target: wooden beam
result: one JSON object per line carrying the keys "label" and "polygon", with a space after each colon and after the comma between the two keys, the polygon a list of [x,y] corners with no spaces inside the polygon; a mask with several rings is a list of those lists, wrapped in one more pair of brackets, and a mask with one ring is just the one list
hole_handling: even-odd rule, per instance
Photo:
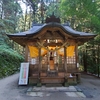
{"label": "wooden beam", "polygon": [[53,47],[58,46],[62,46],[64,44],[60,43],[56,43],[53,42],[49,43],[44,43],[44,46],[55,46]]}

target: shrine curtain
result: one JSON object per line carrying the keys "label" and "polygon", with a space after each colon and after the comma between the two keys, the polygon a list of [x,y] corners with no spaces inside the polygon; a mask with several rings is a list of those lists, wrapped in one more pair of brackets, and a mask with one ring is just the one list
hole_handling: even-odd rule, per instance
{"label": "shrine curtain", "polygon": [[[31,46],[27,46],[29,47],[30,55],[32,58],[40,56],[39,55],[39,49],[37,47]],[[45,55],[47,52],[47,50],[43,48],[41,48],[41,56]]]}
{"label": "shrine curtain", "polygon": [[[32,57],[38,57],[39,55],[39,49],[36,47],[32,46],[28,46],[29,48],[31,58]],[[70,46],[66,48],[66,56],[70,57],[74,56],[75,46]],[[64,55],[64,48],[62,48],[57,51],[59,55],[65,56]],[[48,51],[44,48],[41,48],[41,56],[45,55]]]}
{"label": "shrine curtain", "polygon": [[[70,46],[66,48],[66,56],[70,57],[74,56],[75,46]],[[62,48],[58,50],[58,54],[64,56],[64,48]]]}

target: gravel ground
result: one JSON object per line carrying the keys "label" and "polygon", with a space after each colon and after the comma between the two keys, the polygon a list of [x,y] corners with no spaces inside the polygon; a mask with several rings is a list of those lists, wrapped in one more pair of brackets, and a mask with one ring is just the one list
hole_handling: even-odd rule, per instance
{"label": "gravel ground", "polygon": [[100,78],[97,78],[93,76],[85,75],[82,74],[81,83],[76,86],[77,87],[81,89],[86,96],[88,98],[71,97],[65,96],[67,95],[63,92],[55,92],[51,94],[53,95],[41,97],[37,97],[27,96],[26,93],[27,89],[28,91],[29,86],[18,86],[18,83],[19,73],[17,74],[15,74],[6,78],[0,80],[0,100],[100,100]]}

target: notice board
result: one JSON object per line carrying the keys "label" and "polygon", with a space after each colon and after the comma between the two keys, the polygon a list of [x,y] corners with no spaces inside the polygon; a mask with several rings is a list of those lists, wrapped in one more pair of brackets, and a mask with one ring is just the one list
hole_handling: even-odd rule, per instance
{"label": "notice board", "polygon": [[19,85],[27,85],[28,83],[28,79],[29,67],[29,63],[24,62],[26,63],[21,63],[20,70],[19,83]]}

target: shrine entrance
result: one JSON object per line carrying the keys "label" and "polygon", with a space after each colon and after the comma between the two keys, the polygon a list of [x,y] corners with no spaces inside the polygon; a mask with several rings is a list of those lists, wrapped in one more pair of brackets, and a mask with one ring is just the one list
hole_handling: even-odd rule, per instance
{"label": "shrine entrance", "polygon": [[[38,82],[38,77],[40,78],[42,84],[43,83],[64,83],[65,81],[65,75],[66,77],[70,75],[70,73],[73,73],[79,71],[77,70],[76,61],[76,53],[78,53],[74,51],[76,51],[76,49],[75,47],[77,46],[74,40],[70,39],[65,40],[65,43],[61,36],[58,38],[57,32],[55,37],[54,36],[54,35],[49,38],[55,38],[54,41],[53,39],[51,40],[48,38],[45,37],[50,35],[47,32],[47,34],[43,36],[43,41],[41,36],[41,42],[39,41],[36,42],[34,46],[34,44],[30,42],[29,44],[28,42],[28,55],[29,55],[28,57],[29,61],[27,62],[30,62],[30,73],[29,82],[32,83],[30,82],[35,83],[33,82],[35,77],[35,79],[37,78],[37,80],[34,80],[36,81],[34,82]],[[76,82],[75,78],[74,81]]]}

